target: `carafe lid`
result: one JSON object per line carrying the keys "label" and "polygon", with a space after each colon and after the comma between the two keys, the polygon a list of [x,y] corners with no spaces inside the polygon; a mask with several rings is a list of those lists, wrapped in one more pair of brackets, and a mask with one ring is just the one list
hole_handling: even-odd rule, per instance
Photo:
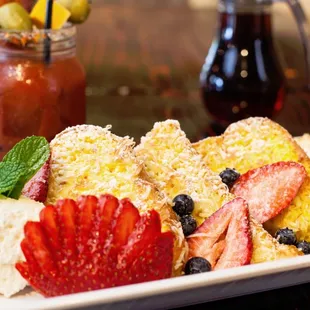
{"label": "carafe lid", "polygon": [[247,6],[264,5],[271,5],[273,2],[273,0],[219,0],[224,4],[234,5],[241,6]]}
{"label": "carafe lid", "polygon": [[266,8],[266,6],[271,6],[273,2],[273,0],[219,0],[219,11],[225,11],[223,12],[233,13],[237,11],[240,12],[254,12]]}

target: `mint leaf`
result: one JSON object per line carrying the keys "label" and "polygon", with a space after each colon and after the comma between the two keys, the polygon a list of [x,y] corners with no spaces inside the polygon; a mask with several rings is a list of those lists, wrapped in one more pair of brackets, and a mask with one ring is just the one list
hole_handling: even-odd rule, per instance
{"label": "mint leaf", "polygon": [[10,192],[7,197],[9,197],[15,199],[19,199],[20,196],[24,187],[27,182],[25,182],[23,177],[21,175],[21,177],[17,183],[16,183],[14,187]]}
{"label": "mint leaf", "polygon": [[32,136],[26,138],[15,145],[6,155],[0,163],[0,195],[13,198],[18,199],[21,194],[22,190],[26,183],[30,180],[49,158],[50,153],[49,144],[44,137]]}
{"label": "mint leaf", "polygon": [[36,136],[32,136],[24,139],[15,145],[6,155],[3,159],[4,163],[10,162],[24,164],[26,168],[22,177],[20,186],[24,186],[35,174],[43,165],[49,157],[50,153],[49,144],[47,140],[43,137]]}
{"label": "mint leaf", "polygon": [[27,170],[27,168],[25,164],[18,162],[12,162],[6,161],[8,162],[0,162],[0,194],[2,194],[8,197],[10,197],[11,194],[15,187],[23,176]]}

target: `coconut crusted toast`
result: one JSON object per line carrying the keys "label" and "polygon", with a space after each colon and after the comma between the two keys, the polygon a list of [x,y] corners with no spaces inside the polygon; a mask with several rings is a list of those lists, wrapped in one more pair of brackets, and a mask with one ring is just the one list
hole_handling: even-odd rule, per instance
{"label": "coconut crusted toast", "polygon": [[295,231],[298,239],[303,240],[310,241],[310,217],[309,213],[310,203],[310,161],[303,149],[299,146],[290,134],[282,127],[278,124],[266,118],[261,118],[257,117],[240,121],[229,126],[226,130],[224,134],[218,137],[211,137],[193,144],[194,148],[202,155],[206,164],[215,172],[219,173],[227,167],[237,169],[240,173],[244,173],[250,170],[268,164],[275,163],[281,161],[293,161],[301,163],[305,168],[308,175],[297,195],[289,207],[284,210],[273,219],[267,222],[264,226],[273,234],[279,229],[289,227]]}
{"label": "coconut crusted toast", "polygon": [[[168,196],[170,205],[174,197],[179,194],[187,194],[191,196],[195,203],[194,216],[200,224],[224,204],[234,198],[220,178],[217,170],[212,171],[203,163],[202,158],[193,147],[177,121],[168,120],[168,121],[156,123],[153,129],[142,138],[140,144],[134,149],[138,157],[144,161],[147,172],[151,179],[158,187],[162,191]],[[251,218],[251,227],[253,246],[253,253],[251,263],[257,263],[297,256],[302,254],[296,247],[279,244],[261,225]],[[208,150],[206,147],[204,155],[208,154]]]}
{"label": "coconut crusted toast", "polygon": [[309,158],[310,154],[310,134],[306,133],[305,134],[299,137],[296,137],[295,140],[302,148],[306,153],[308,156]]}
{"label": "coconut crusted toast", "polygon": [[155,123],[153,129],[141,138],[141,143],[135,148],[135,152],[138,158],[144,162],[148,175],[161,191],[165,193],[171,206],[173,198],[180,194],[187,194],[193,198],[195,204],[194,216],[199,224],[216,211],[225,203],[235,198],[229,192],[227,186],[223,183],[219,175],[210,170],[204,163],[201,155],[194,149],[184,133],[181,129],[178,121],[170,120],[166,120],[168,121]]}
{"label": "coconut crusted toast", "polygon": [[142,162],[136,158],[133,152],[134,142],[127,137],[119,137],[111,133],[110,127],[105,128],[89,125],[82,125],[68,128],[56,136],[50,144],[51,150],[50,172],[48,193],[46,204],[54,204],[58,199],[67,198],[77,199],[81,195],[98,195],[107,193],[112,194],[120,199],[129,197],[136,207],[142,212],[153,209],[159,212],[163,225],[162,229],[174,231],[175,237],[174,264],[174,274],[177,275],[181,270],[186,257],[186,246],[181,225],[167,203],[166,197],[158,191],[155,185],[147,180],[147,176],[144,170]]}
{"label": "coconut crusted toast", "polygon": [[[217,173],[211,171],[203,162],[201,155],[194,149],[176,121],[168,121],[155,124],[154,129],[143,138],[141,143],[135,150],[137,157],[133,153],[134,142],[128,138],[121,138],[112,134],[108,128],[86,125],[69,128],[57,136],[51,143],[52,158],[47,203],[54,203],[57,199],[67,197],[75,199],[82,194],[100,194],[108,192],[114,194],[120,198],[129,197],[140,210],[144,211],[154,208],[160,213],[163,223],[164,229],[170,229],[177,235],[175,250],[175,274],[179,273],[186,258],[186,246],[180,224],[171,209],[172,199],[180,193],[188,193],[195,201],[196,219],[200,223],[227,202],[234,198],[223,183]],[[252,229],[254,249],[252,263],[262,262],[279,258],[295,256],[301,254],[294,248],[281,245],[258,224],[254,226],[252,221]],[[160,193],[157,188],[165,194]]]}

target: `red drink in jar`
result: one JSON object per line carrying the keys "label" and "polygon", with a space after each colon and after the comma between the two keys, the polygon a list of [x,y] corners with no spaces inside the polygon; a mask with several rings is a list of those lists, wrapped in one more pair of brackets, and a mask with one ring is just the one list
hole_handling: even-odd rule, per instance
{"label": "red drink in jar", "polygon": [[59,30],[49,31],[48,35],[51,39],[51,60],[48,64],[44,62],[44,44],[46,37],[43,31],[24,33],[0,31],[0,151],[1,157],[17,142],[27,136],[34,135],[44,136],[49,140],[66,127],[85,123],[85,75],[82,67],[75,55],[75,27],[70,26]]}

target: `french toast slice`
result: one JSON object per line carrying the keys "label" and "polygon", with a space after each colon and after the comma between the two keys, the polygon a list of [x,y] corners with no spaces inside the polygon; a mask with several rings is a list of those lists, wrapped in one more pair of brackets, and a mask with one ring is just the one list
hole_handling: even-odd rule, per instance
{"label": "french toast slice", "polygon": [[186,194],[191,196],[195,204],[193,214],[199,225],[207,218],[220,208],[223,204],[233,199],[233,195],[230,194],[228,189],[219,176],[208,168],[203,161],[202,156],[194,149],[184,133],[181,129],[178,121],[168,120],[167,121],[155,123],[153,129],[141,138],[141,143],[135,147],[135,152],[138,158],[144,162],[147,172],[152,182],[154,182],[161,191],[165,193],[168,198],[168,202],[172,205],[173,198],[180,194]]}
{"label": "french toast slice", "polygon": [[163,226],[163,231],[171,230],[175,236],[174,263],[174,276],[181,272],[187,253],[187,249],[181,225],[176,216],[167,202],[167,198],[148,180],[141,161],[134,154],[133,150],[134,144],[133,140],[127,137],[119,137],[111,133],[109,126],[105,128],[91,125],[82,125],[68,128],[56,136],[50,143],[51,151],[49,185],[46,204],[54,204],[58,199],[67,198],[76,199],[81,195],[98,195],[108,193],[113,195],[120,199],[128,197],[141,212],[153,209],[159,212]]}
{"label": "french toast slice", "polygon": [[304,135],[297,137],[295,137],[295,140],[301,147],[306,153],[309,157],[310,155],[310,134],[306,133]]}
{"label": "french toast slice", "polygon": [[203,157],[206,164],[214,171],[219,173],[227,167],[237,169],[239,173],[245,173],[250,170],[269,164],[281,161],[294,161],[298,162],[308,157],[306,154],[294,140],[292,136],[282,127],[278,124],[266,118],[253,117],[231,124],[221,136],[207,138],[192,145]]}
{"label": "french toast slice", "polygon": [[250,224],[252,236],[253,248],[251,264],[261,263],[299,256],[303,256],[303,253],[294,246],[290,245],[281,244],[274,238],[264,229],[262,225],[252,218],[251,217]]}
{"label": "french toast slice", "polygon": [[240,173],[244,173],[251,169],[255,169],[264,165],[275,163],[281,161],[293,161],[298,162],[304,166],[307,172],[307,176],[297,195],[289,207],[284,210],[274,218],[263,225],[272,235],[279,229],[289,227],[295,231],[298,239],[303,240],[310,241],[310,161],[305,152],[296,142],[292,136],[282,127],[278,124],[266,118],[255,117],[243,120],[230,125],[226,130],[224,134],[218,137],[211,137],[193,144],[193,146],[203,157],[205,162],[210,169],[217,173],[219,173],[227,167],[234,168]]}

